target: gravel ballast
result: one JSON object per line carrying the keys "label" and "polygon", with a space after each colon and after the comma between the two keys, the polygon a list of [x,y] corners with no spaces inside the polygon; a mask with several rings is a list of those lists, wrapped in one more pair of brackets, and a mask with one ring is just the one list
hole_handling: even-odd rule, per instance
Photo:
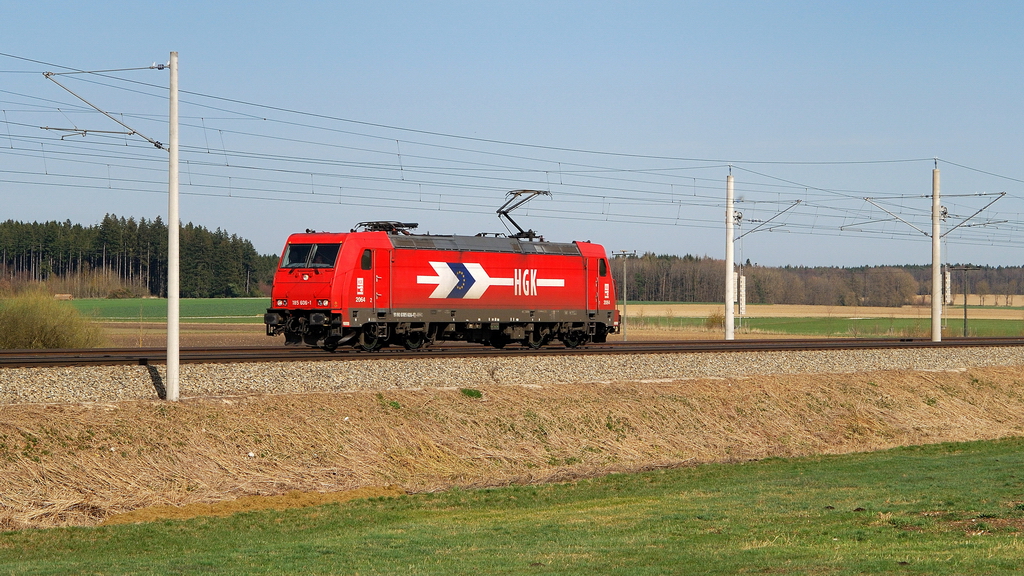
{"label": "gravel ballast", "polygon": [[[180,374],[181,398],[260,393],[282,394],[433,387],[469,387],[485,385],[539,385],[615,381],[632,381],[809,373],[845,373],[880,370],[957,370],[986,366],[1024,366],[1024,347],[968,348],[742,352],[598,355],[586,356],[517,356],[458,359],[418,359],[210,364],[182,364]],[[104,402],[159,399],[166,371],[163,366],[95,366],[89,367],[21,368],[0,369],[0,404]]]}

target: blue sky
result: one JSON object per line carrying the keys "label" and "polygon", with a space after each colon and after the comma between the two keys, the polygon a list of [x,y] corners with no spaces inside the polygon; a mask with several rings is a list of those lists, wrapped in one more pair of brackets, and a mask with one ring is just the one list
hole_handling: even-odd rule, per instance
{"label": "blue sky", "polygon": [[[509,189],[550,189],[515,217],[552,240],[594,240],[612,250],[724,256],[724,189],[730,167],[735,178],[742,234],[775,217],[741,239],[736,256],[763,264],[836,265],[929,262],[929,239],[901,220],[926,230],[933,158],[939,158],[948,229],[996,198],[975,193],[1008,193],[945,239],[945,261],[1019,265],[1024,206],[1021,103],[1024,93],[1023,4],[1011,2],[649,2],[310,2],[292,6],[269,2],[79,3],[0,1],[0,110],[0,199],[3,219],[97,222],[107,213],[145,218],[166,217],[166,154],[134,136],[40,130],[42,126],[114,131],[120,128],[39,74],[43,71],[100,70],[146,66],[179,51],[182,97],[182,219],[250,238],[261,252],[277,252],[290,231],[347,230],[362,220],[419,221],[421,232],[469,234],[504,230],[494,214]],[[166,71],[143,70],[59,77],[61,83],[153,139],[166,141]]]}

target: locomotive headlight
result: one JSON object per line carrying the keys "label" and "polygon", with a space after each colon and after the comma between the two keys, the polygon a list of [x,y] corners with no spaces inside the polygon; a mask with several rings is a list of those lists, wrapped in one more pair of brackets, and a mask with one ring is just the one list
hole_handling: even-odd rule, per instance
{"label": "locomotive headlight", "polygon": [[325,299],[318,299],[317,302],[317,306],[327,308],[325,307],[329,307],[329,300]]}
{"label": "locomotive headlight", "polygon": [[286,299],[278,299],[275,301],[275,305],[279,307],[284,307],[288,304]]}

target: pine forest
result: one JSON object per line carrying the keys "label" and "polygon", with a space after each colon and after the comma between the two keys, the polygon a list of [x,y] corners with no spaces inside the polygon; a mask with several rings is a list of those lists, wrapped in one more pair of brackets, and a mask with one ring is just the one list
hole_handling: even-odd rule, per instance
{"label": "pine forest", "polygon": [[[29,286],[44,285],[49,292],[71,294],[74,298],[166,297],[167,261],[167,225],[158,217],[152,220],[119,217],[110,213],[97,225],[87,226],[66,222],[23,223],[10,220],[0,223],[0,295]],[[746,301],[752,304],[790,304],[843,306],[900,306],[915,303],[920,295],[930,294],[931,266],[920,265],[863,267],[772,267],[752,264],[749,260],[736,268],[745,277]],[[190,223],[182,226],[180,236],[181,298],[206,298],[268,295],[278,255],[260,255],[249,241],[220,229],[212,230]],[[721,302],[724,289],[724,260],[709,257],[648,254],[612,259],[612,270],[621,299],[624,289],[630,301],[665,302]],[[1024,267],[982,267],[965,275],[955,272],[950,277],[952,294],[966,293],[986,295],[991,305],[1014,305],[1013,296],[1024,294]],[[1024,297],[1018,296],[1016,305],[1024,304]]]}
{"label": "pine forest", "polygon": [[[0,223],[0,292],[15,290],[25,286],[43,284],[52,292],[72,294],[75,298],[166,296],[168,226],[158,217],[152,220],[118,217],[109,213],[98,225],[86,226],[65,222],[24,223],[10,220]],[[277,262],[277,255],[259,255],[249,241],[219,229],[213,231],[190,223],[182,226],[180,233],[180,296],[188,298],[257,296],[267,293]]]}

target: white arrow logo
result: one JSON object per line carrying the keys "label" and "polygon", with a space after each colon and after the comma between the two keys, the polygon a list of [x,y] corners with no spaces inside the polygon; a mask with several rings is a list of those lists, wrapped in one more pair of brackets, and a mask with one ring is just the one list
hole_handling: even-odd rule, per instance
{"label": "white arrow logo", "polygon": [[536,269],[515,270],[515,278],[491,278],[479,263],[460,263],[428,262],[438,275],[434,276],[418,275],[417,284],[433,284],[437,285],[429,298],[455,298],[480,299],[490,286],[515,286],[515,295],[537,295],[537,287],[564,287],[564,279],[536,279]]}

